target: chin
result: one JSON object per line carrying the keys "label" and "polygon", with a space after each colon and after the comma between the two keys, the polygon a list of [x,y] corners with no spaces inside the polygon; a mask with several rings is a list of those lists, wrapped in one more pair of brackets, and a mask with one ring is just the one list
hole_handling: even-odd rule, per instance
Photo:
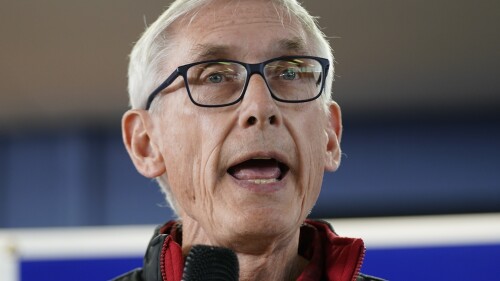
{"label": "chin", "polygon": [[236,214],[229,219],[227,227],[244,236],[262,237],[269,236],[281,235],[293,232],[299,229],[302,223],[296,212],[292,212],[289,210],[283,210],[271,207],[266,208],[258,208],[253,210],[249,209],[245,212]]}

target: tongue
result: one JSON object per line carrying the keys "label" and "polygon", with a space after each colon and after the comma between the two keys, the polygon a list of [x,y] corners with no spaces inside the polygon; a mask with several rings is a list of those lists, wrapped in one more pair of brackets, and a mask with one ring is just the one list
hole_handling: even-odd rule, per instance
{"label": "tongue", "polygon": [[230,173],[237,179],[242,180],[267,179],[274,179],[278,178],[281,174],[281,172],[277,162],[272,160],[249,160],[233,167],[230,169]]}

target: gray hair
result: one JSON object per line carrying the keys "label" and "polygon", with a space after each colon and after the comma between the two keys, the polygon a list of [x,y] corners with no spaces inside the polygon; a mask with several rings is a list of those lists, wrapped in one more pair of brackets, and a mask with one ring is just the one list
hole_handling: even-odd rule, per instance
{"label": "gray hair", "polygon": [[[152,25],[147,28],[135,45],[130,55],[130,59],[128,71],[128,90],[131,108],[136,109],[145,109],[148,95],[166,78],[162,76],[160,69],[170,50],[169,40],[171,36],[168,32],[168,27],[178,19],[199,8],[204,4],[208,3],[211,0],[175,0],[168,8]],[[330,61],[330,67],[325,86],[324,93],[320,98],[325,113],[329,113],[329,106],[332,101],[331,92],[334,78],[333,55],[330,45],[325,35],[320,29],[315,18],[311,16],[305,8],[296,0],[268,0],[272,3],[282,8],[288,18],[295,16],[299,21],[312,42],[313,50]],[[166,174],[157,178],[158,183],[165,195],[166,199],[173,211],[177,213],[178,207],[171,193]],[[285,16],[280,14],[276,7],[277,15],[283,20]]]}

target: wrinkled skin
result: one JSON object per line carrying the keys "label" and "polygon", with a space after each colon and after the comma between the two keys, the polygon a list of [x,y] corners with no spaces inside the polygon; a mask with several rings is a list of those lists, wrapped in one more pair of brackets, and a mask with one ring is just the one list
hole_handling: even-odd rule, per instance
{"label": "wrinkled skin", "polygon": [[[166,176],[179,207],[179,213],[184,225],[183,250],[188,252],[190,245],[207,244],[229,247],[237,253],[240,260],[241,280],[283,280],[296,278],[306,261],[297,256],[299,228],[317,200],[325,170],[336,171],[340,160],[339,140],[341,133],[340,110],[335,102],[330,105],[331,115],[324,113],[319,100],[300,104],[285,104],[273,100],[261,76],[254,75],[250,80],[244,99],[235,105],[219,108],[205,108],[194,105],[190,100],[180,78],[171,86],[172,90],[156,98],[154,114],[143,110],[130,110],[123,117],[123,133],[127,149],[139,172],[148,177]],[[229,1],[214,1],[199,11],[190,23],[191,15],[174,23],[169,30],[174,33],[172,55],[164,66],[164,75],[171,73],[177,66],[210,58],[232,59],[250,63],[258,63],[275,57],[289,55],[317,55],[310,46],[292,48],[279,43],[284,40],[309,41],[297,20],[286,17],[281,21],[274,6],[267,1]],[[289,169],[281,180],[269,180],[266,175],[250,171],[246,179],[239,179],[227,172],[230,167],[252,158],[274,158],[287,165]]]}

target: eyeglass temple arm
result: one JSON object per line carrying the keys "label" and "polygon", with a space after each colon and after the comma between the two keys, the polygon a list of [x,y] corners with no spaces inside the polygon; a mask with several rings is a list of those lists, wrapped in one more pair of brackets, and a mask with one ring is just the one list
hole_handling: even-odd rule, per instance
{"label": "eyeglass temple arm", "polygon": [[149,110],[150,107],[152,102],[157,95],[164,89],[168,87],[177,77],[181,74],[179,68],[178,68],[172,72],[166,80],[162,83],[149,95],[145,109],[148,110]]}

